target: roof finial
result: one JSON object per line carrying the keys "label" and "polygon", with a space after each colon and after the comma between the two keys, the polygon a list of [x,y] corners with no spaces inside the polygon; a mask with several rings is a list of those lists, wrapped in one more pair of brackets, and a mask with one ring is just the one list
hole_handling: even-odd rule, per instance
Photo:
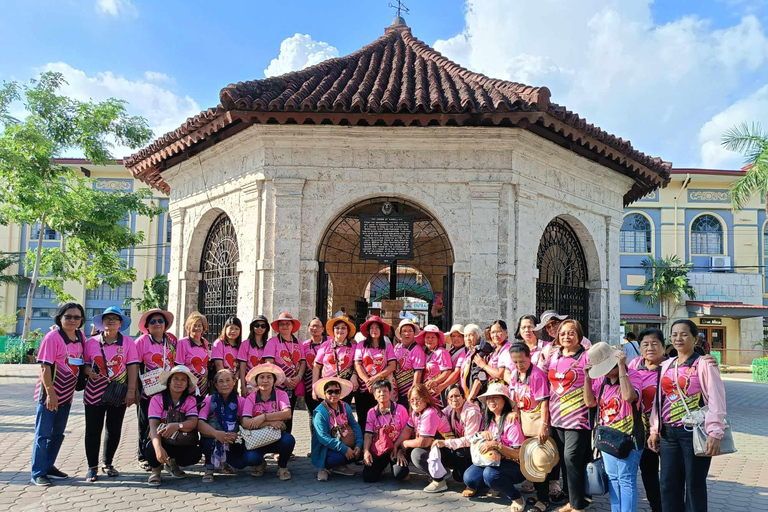
{"label": "roof finial", "polygon": [[410,11],[401,0],[397,0],[397,4],[389,3],[389,7],[396,9],[396,15],[392,22],[391,26],[406,25],[406,23],[402,15],[404,13],[409,15]]}

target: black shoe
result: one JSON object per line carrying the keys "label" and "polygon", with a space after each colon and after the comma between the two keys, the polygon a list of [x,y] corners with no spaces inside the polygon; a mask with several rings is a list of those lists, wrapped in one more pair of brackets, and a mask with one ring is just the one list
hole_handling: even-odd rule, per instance
{"label": "black shoe", "polygon": [[41,476],[37,477],[33,477],[31,480],[31,484],[38,486],[48,486],[52,485],[50,479],[46,476]]}
{"label": "black shoe", "polygon": [[549,499],[550,503],[556,505],[562,504],[568,500],[568,495],[561,490],[556,493],[549,493]]}
{"label": "black shoe", "polygon": [[51,467],[47,472],[47,476],[52,479],[66,479],[70,476],[55,467]]}

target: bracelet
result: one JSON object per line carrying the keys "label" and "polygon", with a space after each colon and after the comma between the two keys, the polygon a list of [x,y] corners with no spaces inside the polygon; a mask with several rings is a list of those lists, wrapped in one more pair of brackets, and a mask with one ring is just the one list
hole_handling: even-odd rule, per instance
{"label": "bracelet", "polygon": [[619,378],[623,378],[628,377],[628,374],[623,374],[625,375],[619,375]]}

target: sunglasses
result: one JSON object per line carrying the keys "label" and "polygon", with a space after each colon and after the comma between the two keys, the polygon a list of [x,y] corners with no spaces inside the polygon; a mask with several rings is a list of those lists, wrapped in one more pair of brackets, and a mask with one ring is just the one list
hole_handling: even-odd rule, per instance
{"label": "sunglasses", "polygon": [[329,389],[325,391],[326,396],[327,395],[340,395],[341,393],[341,389]]}
{"label": "sunglasses", "polygon": [[64,314],[62,318],[66,320],[69,320],[80,321],[83,317],[79,315],[74,315]]}
{"label": "sunglasses", "polygon": [[263,324],[259,323],[254,325],[254,328],[266,329],[268,326],[267,324]]}
{"label": "sunglasses", "polygon": [[149,320],[148,324],[150,325],[161,324],[165,324],[165,319],[163,318],[159,318],[155,319]]}

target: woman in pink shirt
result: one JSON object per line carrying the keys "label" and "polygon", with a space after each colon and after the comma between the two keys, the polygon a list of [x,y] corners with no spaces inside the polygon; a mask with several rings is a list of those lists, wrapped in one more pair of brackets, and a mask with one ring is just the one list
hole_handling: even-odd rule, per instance
{"label": "woman in pink shirt", "polygon": [[[336,377],[350,381],[353,387],[353,393],[358,390],[358,379],[354,366],[354,359],[356,344],[351,341],[356,331],[354,323],[344,315],[327,321],[326,329],[334,337],[319,349],[315,357],[313,368],[312,387],[312,399],[319,403],[318,397],[314,391],[314,386],[321,378]],[[351,403],[353,394],[343,398],[347,403]]]}
{"label": "woman in pink shirt", "polygon": [[383,337],[390,335],[390,326],[377,316],[371,316],[360,328],[360,333],[366,338],[355,348],[355,368],[360,386],[359,390],[355,395],[355,400],[358,418],[358,423],[365,423],[368,411],[377,403],[370,390],[371,386],[377,381],[382,379],[393,380],[391,376],[396,368],[396,361],[392,344]]}
{"label": "woman in pink shirt", "polygon": [[[279,333],[267,341],[267,352],[275,355],[275,364],[285,373],[285,378],[277,387],[286,392],[290,400],[292,414],[293,413],[298,397],[296,392],[306,368],[306,362],[301,343],[295,334],[300,329],[300,322],[287,312],[281,312],[276,320],[272,322],[271,327]],[[287,432],[292,432],[292,417],[286,421]]]}
{"label": "woman in pink shirt", "polygon": [[416,338],[417,344],[422,345],[426,356],[423,378],[424,384],[433,396],[438,407],[443,408],[442,398],[440,395],[441,391],[445,388],[444,384],[450,376],[453,368],[451,358],[449,353],[445,348],[445,339],[444,335],[437,326],[431,325],[427,325]]}
{"label": "woman in pink shirt", "polygon": [[491,326],[489,330],[489,341],[494,350],[487,360],[479,353],[474,356],[474,362],[486,373],[489,382],[494,380],[503,381],[504,378],[506,354],[510,346],[508,339],[508,331],[506,322],[502,320],[497,320]]}
{"label": "woman in pink shirt", "polygon": [[398,341],[394,347],[396,362],[396,369],[394,375],[396,387],[393,391],[393,397],[402,407],[408,408],[408,393],[413,384],[421,383],[423,374],[426,357],[422,346],[414,341],[419,332],[419,326],[411,319],[402,319],[394,333]]}
{"label": "woman in pink shirt", "polygon": [[268,319],[264,315],[260,315],[250,323],[248,338],[240,346],[238,353],[238,360],[240,363],[238,371],[238,378],[242,397],[248,397],[253,391],[246,378],[247,373],[254,367],[264,363],[274,363],[274,354],[267,351],[266,347],[270,326]]}
{"label": "woman in pink shirt", "polygon": [[238,355],[242,340],[242,324],[239,318],[232,316],[226,319],[220,335],[213,343],[211,350],[211,359],[214,363],[216,371],[226,368],[230,370],[236,375],[238,374]]}
{"label": "woman in pink shirt", "polygon": [[197,401],[201,401],[207,395],[208,389],[208,363],[210,358],[209,345],[204,336],[208,329],[208,322],[205,316],[196,311],[189,315],[184,325],[187,337],[181,339],[177,342],[176,359],[176,364],[184,365],[191,370],[197,379],[197,384],[198,388],[196,392]]}
{"label": "woman in pink shirt", "polygon": [[[373,384],[373,394],[377,402],[376,406],[369,410],[365,427],[363,450],[363,461],[365,465],[363,472],[363,482],[372,483],[379,481],[384,470],[389,466],[394,480],[403,481],[409,474],[408,464],[402,465],[398,464],[394,444],[407,425],[409,420],[407,410],[399,403],[392,401],[391,383],[386,380],[380,380]],[[376,450],[375,443],[380,435],[386,435],[392,443],[393,450],[385,453],[374,453]]]}

